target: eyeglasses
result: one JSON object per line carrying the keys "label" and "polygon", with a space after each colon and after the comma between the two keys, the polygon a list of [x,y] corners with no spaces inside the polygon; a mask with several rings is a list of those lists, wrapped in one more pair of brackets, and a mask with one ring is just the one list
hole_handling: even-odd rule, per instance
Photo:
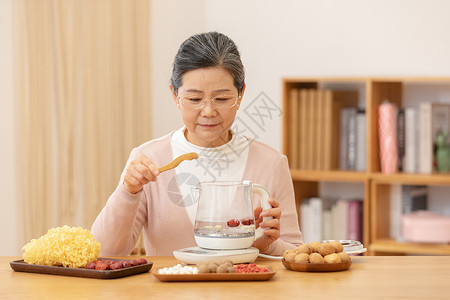
{"label": "eyeglasses", "polygon": [[208,100],[204,97],[199,95],[191,95],[183,95],[177,97],[183,106],[189,109],[203,109],[206,105],[207,101],[211,101],[211,104],[217,109],[228,109],[234,107],[237,103],[240,97],[240,96],[236,97],[235,95],[219,95],[215,97],[210,100]]}

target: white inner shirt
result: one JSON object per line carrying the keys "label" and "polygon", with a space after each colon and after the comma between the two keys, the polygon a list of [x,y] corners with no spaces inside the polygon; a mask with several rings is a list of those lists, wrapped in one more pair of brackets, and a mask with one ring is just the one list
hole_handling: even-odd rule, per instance
{"label": "white inner shirt", "polygon": [[212,181],[242,181],[247,161],[250,141],[244,136],[232,132],[232,139],[227,143],[221,146],[213,148],[199,147],[187,141],[184,134],[185,127],[178,129],[172,136],[171,143],[174,158],[186,153],[193,152],[198,154],[199,158],[191,161],[187,160],[182,162],[175,170],[178,184],[183,201],[177,205],[183,205],[186,209],[192,223],[194,223],[198,200],[195,188],[199,182]]}

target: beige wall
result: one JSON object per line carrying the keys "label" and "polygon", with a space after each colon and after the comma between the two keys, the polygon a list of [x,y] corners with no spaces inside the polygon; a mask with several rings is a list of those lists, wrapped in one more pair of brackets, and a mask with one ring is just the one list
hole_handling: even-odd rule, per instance
{"label": "beige wall", "polygon": [[[152,121],[153,136],[157,137],[182,126],[177,110],[170,96],[169,83],[173,58],[181,42],[192,34],[203,31],[204,27],[204,0],[196,0],[192,1],[176,0],[169,1],[161,0],[151,0],[151,74],[152,80],[148,84],[152,87],[152,97],[155,103],[155,111],[148,114]],[[17,217],[18,213],[17,200],[15,196],[16,185],[20,181],[15,178],[15,130],[13,86],[13,0],[0,0],[0,101],[1,105],[0,114],[0,138],[4,145],[0,149],[0,191],[2,191],[0,199],[0,235],[3,239],[0,243],[0,255],[21,255],[20,249],[24,245],[19,245],[17,237],[21,228]]]}
{"label": "beige wall", "polygon": [[[271,1],[267,0],[206,1],[205,16],[205,28],[223,31],[235,40],[241,50],[247,73],[247,93],[243,103],[253,100],[262,90],[277,103],[281,104],[281,87],[280,78],[286,76],[450,76],[450,40],[448,32],[450,25],[450,1],[442,0],[419,1],[401,0],[394,1],[388,0],[323,0],[319,1],[293,0]],[[281,122],[275,122],[264,132],[260,129],[261,140],[281,149]]]}
{"label": "beige wall", "polygon": [[[262,91],[276,105],[281,106],[281,90],[280,77],[288,76],[450,76],[450,39],[447,31],[450,26],[450,1],[442,0],[416,1],[406,0],[381,0],[377,1],[359,0],[326,0],[320,1],[294,0],[290,1],[250,0],[208,1],[152,0],[151,25],[151,78],[152,98],[154,111],[150,114],[153,124],[153,136],[157,137],[182,126],[177,110],[173,104],[168,89],[173,57],[180,43],[191,34],[209,30],[222,31],[234,39],[241,51],[246,69],[248,87],[238,116],[253,129],[259,140],[281,149],[281,116],[274,116],[261,127],[257,126],[245,111],[245,104],[257,99]],[[22,183],[14,180],[14,120],[12,48],[12,21],[11,12],[12,0],[0,0],[0,100],[2,105],[0,113],[0,135],[3,145],[0,149],[0,163],[2,170],[0,177],[1,203],[0,236],[2,236],[0,255],[17,254],[20,248],[15,237],[19,227],[15,223],[17,211],[14,187]]]}
{"label": "beige wall", "polygon": [[0,255],[9,255],[19,253],[20,249],[17,238],[19,230],[17,203],[15,196],[16,181],[15,166],[15,131],[14,104],[13,57],[13,33],[12,0],[0,0],[0,106],[0,139],[1,143],[0,150],[0,233],[1,240],[0,245]]}
{"label": "beige wall", "polygon": [[205,0],[195,0],[191,1],[179,0],[152,0],[151,5],[151,83],[152,90],[151,93],[154,111],[151,113],[153,137],[159,137],[179,128],[183,125],[179,112],[172,100],[169,87],[173,60],[177,50],[181,43],[192,34],[203,32],[205,27],[204,23],[205,15],[204,10],[205,4]]}

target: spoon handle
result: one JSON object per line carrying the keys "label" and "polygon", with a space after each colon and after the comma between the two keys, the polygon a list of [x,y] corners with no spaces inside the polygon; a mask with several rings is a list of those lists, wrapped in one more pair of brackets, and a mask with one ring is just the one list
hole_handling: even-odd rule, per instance
{"label": "spoon handle", "polygon": [[159,171],[160,173],[174,168],[178,166],[182,161],[187,160],[197,159],[198,158],[198,154],[194,152],[189,153],[183,154],[176,158],[165,166],[159,168]]}

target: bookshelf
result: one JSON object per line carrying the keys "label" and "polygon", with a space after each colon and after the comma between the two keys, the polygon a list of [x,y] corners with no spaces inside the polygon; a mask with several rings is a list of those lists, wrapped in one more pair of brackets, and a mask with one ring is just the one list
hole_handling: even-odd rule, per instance
{"label": "bookshelf", "polygon": [[[367,255],[402,255],[409,254],[438,255],[450,255],[450,244],[437,244],[400,242],[390,237],[390,189],[393,184],[439,186],[450,187],[450,173],[437,173],[427,174],[398,172],[391,174],[382,173],[380,161],[380,146],[378,136],[378,106],[387,99],[399,107],[411,104],[417,105],[422,99],[409,100],[416,94],[429,102],[437,98],[441,102],[450,103],[450,78],[391,78],[361,78],[339,77],[323,77],[319,78],[282,78],[283,113],[283,126],[282,143],[283,151],[294,164],[290,167],[300,216],[300,206],[302,199],[320,196],[320,184],[324,182],[355,183],[363,184],[363,242],[368,249]],[[302,143],[302,133],[306,123],[300,119],[308,114],[302,113],[301,104],[293,104],[292,97],[300,93],[302,89],[322,90],[327,89],[345,91],[354,90],[358,91],[358,107],[365,109],[365,170],[358,171],[352,170],[343,170],[335,166],[327,169],[313,168],[309,165],[299,164],[302,149],[302,145],[296,146],[291,143]],[[331,153],[340,152],[335,140],[331,146]],[[296,115],[291,112],[292,108],[301,111]],[[300,139],[294,136],[300,134]],[[339,126],[334,122],[332,126]],[[445,205],[450,207],[450,202]]]}

